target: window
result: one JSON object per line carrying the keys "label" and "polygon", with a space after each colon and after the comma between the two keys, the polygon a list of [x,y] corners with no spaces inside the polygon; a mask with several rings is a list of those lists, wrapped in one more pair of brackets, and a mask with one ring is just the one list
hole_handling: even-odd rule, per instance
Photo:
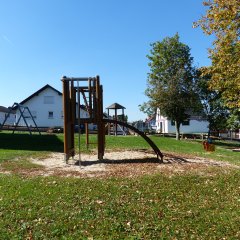
{"label": "window", "polygon": [[186,121],[185,119],[182,123],[183,126],[189,126],[190,124],[190,122],[188,118]]}
{"label": "window", "polygon": [[49,111],[48,114],[48,118],[51,119],[53,118],[53,111]]}
{"label": "window", "polygon": [[54,104],[54,96],[44,96],[44,104]]}
{"label": "window", "polygon": [[[182,123],[183,126],[186,126],[190,125],[190,121],[188,118],[186,121],[185,119]],[[171,125],[174,126],[175,126],[175,121],[171,120]]]}

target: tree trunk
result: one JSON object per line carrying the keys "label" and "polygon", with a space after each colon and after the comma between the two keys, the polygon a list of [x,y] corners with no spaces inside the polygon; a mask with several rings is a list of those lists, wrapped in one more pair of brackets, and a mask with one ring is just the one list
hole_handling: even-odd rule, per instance
{"label": "tree trunk", "polygon": [[176,133],[176,140],[180,140],[180,123],[177,121],[175,121]]}
{"label": "tree trunk", "polygon": [[211,132],[209,128],[208,134],[208,138],[210,138]]}
{"label": "tree trunk", "polygon": [[211,119],[209,117],[208,119],[209,124],[208,129],[209,127],[208,134],[208,138],[210,138],[212,127]]}

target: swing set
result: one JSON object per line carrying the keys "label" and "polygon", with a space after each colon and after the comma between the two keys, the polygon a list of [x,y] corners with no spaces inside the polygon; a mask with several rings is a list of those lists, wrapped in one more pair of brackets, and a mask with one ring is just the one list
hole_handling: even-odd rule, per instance
{"label": "swing set", "polygon": [[[10,118],[11,113],[14,113],[15,111],[19,111],[20,116],[17,121],[15,125],[14,123],[13,131],[12,133],[14,134],[16,130],[20,129],[19,126],[20,121],[22,118],[24,122],[28,131],[29,131],[30,135],[32,135],[32,129],[34,129],[35,128],[39,134],[40,135],[41,135],[40,131],[37,125],[31,112],[28,107],[26,107],[18,103],[14,103],[9,109],[8,113],[7,113],[3,122],[1,126],[0,127],[0,131],[2,130],[4,126],[7,122],[8,118]],[[27,120],[27,118],[30,118],[32,122],[35,127],[33,128],[30,126]]]}

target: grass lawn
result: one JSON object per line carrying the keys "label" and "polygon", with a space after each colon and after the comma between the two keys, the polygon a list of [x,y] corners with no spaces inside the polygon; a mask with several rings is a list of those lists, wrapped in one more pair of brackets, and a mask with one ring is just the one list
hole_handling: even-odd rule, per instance
{"label": "grass lawn", "polygon": [[[44,134],[40,136],[36,134],[31,136],[28,134],[17,134],[13,135],[5,132],[0,133],[0,162],[3,161],[15,158],[21,158],[28,157],[29,155],[43,156],[51,152],[63,152],[63,134],[51,135]],[[191,156],[196,156],[234,163],[240,165],[240,152],[232,152],[231,148],[240,148],[240,142],[219,141],[215,141],[216,151],[211,153],[204,151],[201,141],[187,140],[176,141],[174,138],[152,136],[151,138],[157,145],[162,152],[168,153],[185,154]],[[106,136],[106,150],[137,149],[150,149],[150,147],[141,137],[131,136]],[[91,150],[95,149],[97,140],[96,135],[90,135],[90,140],[91,144],[89,146]],[[81,150],[84,152],[88,152],[85,143],[85,135],[81,135]],[[75,145],[78,146],[78,137],[76,134],[75,139]]]}
{"label": "grass lawn", "polygon": [[[164,174],[147,175],[137,178],[79,179],[71,177],[66,178],[54,177],[24,177],[20,175],[14,175],[0,174],[0,233],[1,239],[240,239],[240,230],[239,226],[240,218],[240,169],[222,169],[210,168],[208,172],[204,175],[194,173],[170,175]],[[10,168],[32,168],[36,166],[27,160],[31,157],[44,157],[51,152],[63,152],[63,135],[35,135],[31,136],[23,134],[12,135],[3,131],[0,135],[0,163]],[[228,149],[234,147],[239,147],[239,143],[225,142],[216,142],[217,147],[214,153],[204,153],[201,143],[196,141],[177,141],[173,139],[153,136],[153,140],[164,153],[172,153],[180,155],[205,157],[240,165],[240,153]],[[133,149],[149,149],[148,145],[141,138],[133,136],[125,137],[107,137],[106,145],[108,150]],[[84,142],[84,138],[80,138],[82,142],[81,149],[87,152]],[[96,136],[91,136],[91,142],[96,142]],[[95,148],[93,143],[90,148]]]}

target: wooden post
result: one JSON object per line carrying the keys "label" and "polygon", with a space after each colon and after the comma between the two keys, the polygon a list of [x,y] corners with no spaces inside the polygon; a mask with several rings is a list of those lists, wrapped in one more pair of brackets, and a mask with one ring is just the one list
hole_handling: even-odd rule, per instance
{"label": "wooden post", "polygon": [[65,78],[67,77],[63,77],[62,79],[63,87],[63,105],[64,123],[64,160],[67,162],[69,158],[69,146],[71,145],[70,142],[69,121],[70,123],[69,114],[70,116],[69,111],[70,111],[69,106],[70,105],[69,102],[69,81]]}
{"label": "wooden post", "polygon": [[[108,135],[112,134],[111,133],[111,126],[109,122],[108,124]],[[109,112],[109,107],[107,110],[107,117],[109,118],[110,117]]]}
{"label": "wooden post", "polygon": [[[117,122],[115,122],[115,136],[117,136]],[[117,120],[117,109],[115,109],[115,120]]]}
{"label": "wooden post", "polygon": [[74,132],[76,116],[76,92],[74,88],[74,84],[73,80],[71,80],[70,95],[69,109],[70,113],[69,115],[70,119],[70,126],[71,142],[71,153],[70,153],[73,158],[75,154],[74,143]]}
{"label": "wooden post", "polygon": [[103,137],[102,139],[103,131],[102,113],[101,108],[101,90],[99,80],[99,76],[96,76],[96,115],[96,120],[98,131],[97,135],[98,141],[98,159],[101,160],[103,159]]}
{"label": "wooden post", "polygon": [[101,140],[102,142],[102,146],[101,144],[102,148],[102,157],[104,156],[105,146],[105,125],[103,121],[103,88],[101,84],[100,86],[100,117],[99,115],[101,122],[101,127],[102,131],[101,134],[102,140]]}
{"label": "wooden post", "polygon": [[89,98],[89,117],[91,120],[92,116],[92,83],[91,85],[92,80],[90,77],[88,80],[88,84]]}
{"label": "wooden post", "polygon": [[92,96],[93,94],[93,109],[92,113],[93,117],[92,115],[93,119],[93,122],[96,122],[97,121],[96,117],[97,111],[97,102],[96,97],[97,99],[96,94],[97,89],[96,84],[96,78],[94,78],[93,81]]}
{"label": "wooden post", "polygon": [[[123,117],[122,121],[125,122],[124,108],[122,108],[122,119]],[[123,125],[123,130],[125,133],[125,127]],[[124,133],[123,132],[123,134],[124,134]]]}
{"label": "wooden post", "polygon": [[85,127],[86,141],[86,146],[88,150],[89,147],[89,136],[88,123],[85,123]]}

